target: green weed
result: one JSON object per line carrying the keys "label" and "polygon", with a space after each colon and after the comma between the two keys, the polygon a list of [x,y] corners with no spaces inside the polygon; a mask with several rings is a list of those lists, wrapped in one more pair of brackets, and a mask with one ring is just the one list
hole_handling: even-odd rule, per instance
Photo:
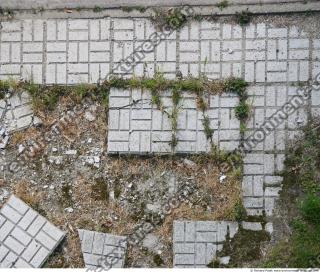
{"label": "green weed", "polygon": [[226,0],[220,2],[216,5],[221,11],[229,6],[229,2]]}

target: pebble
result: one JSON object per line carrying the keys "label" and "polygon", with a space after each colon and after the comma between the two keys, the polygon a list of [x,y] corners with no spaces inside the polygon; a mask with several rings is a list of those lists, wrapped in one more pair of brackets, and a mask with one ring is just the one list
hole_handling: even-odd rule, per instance
{"label": "pebble", "polygon": [[25,149],[25,148],[21,143],[18,147],[18,151],[20,155]]}
{"label": "pebble", "polygon": [[77,150],[68,150],[64,153],[67,155],[76,155],[77,154]]}
{"label": "pebble", "polygon": [[89,111],[86,111],[85,114],[85,119],[91,122],[95,120],[96,119],[94,115]]}
{"label": "pebble", "polygon": [[73,213],[74,211],[74,209],[70,207],[66,208],[65,207],[65,211],[69,213]]}
{"label": "pebble", "polygon": [[196,163],[190,160],[185,158],[183,161],[183,163],[189,166],[193,167],[197,164]]}
{"label": "pebble", "polygon": [[226,175],[222,175],[222,177],[221,175],[219,179],[220,181],[221,184],[226,178]]}

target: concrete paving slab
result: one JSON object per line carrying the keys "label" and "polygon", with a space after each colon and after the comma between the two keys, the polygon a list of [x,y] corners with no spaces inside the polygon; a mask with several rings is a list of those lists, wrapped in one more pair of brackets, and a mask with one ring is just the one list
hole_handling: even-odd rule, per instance
{"label": "concrete paving slab", "polygon": [[127,245],[126,236],[119,236],[110,234],[80,229],[78,231],[81,243],[81,247],[86,268],[98,268],[98,267],[107,269],[112,267],[115,268],[122,268],[124,265],[126,253]]}
{"label": "concrete paving slab", "polygon": [[206,268],[209,263],[216,257],[218,251],[222,250],[225,241],[227,236],[228,230],[229,228],[229,237],[233,238],[238,231],[238,223],[234,222],[220,221],[174,221],[173,226],[173,255],[174,261],[173,266],[177,268]]}
{"label": "concrete paving slab", "polygon": [[210,95],[204,99],[209,107],[204,116],[201,111],[197,109],[196,95],[188,93],[182,93],[182,98],[178,105],[177,130],[176,135],[177,143],[173,146],[172,115],[173,107],[171,90],[159,95],[164,107],[163,111],[159,110],[152,104],[150,92],[146,90],[142,91],[137,89],[128,91],[120,89],[111,89],[110,95],[108,143],[108,152],[112,154],[165,154],[176,153],[178,154],[208,152],[211,150],[210,140],[205,133],[205,129],[203,122],[205,116],[208,118],[210,127],[213,131],[212,139],[215,144],[222,149],[231,151],[237,148],[240,142],[240,122],[235,116],[235,108],[238,103],[238,97],[234,95]]}
{"label": "concrete paving slab", "polygon": [[12,195],[4,206],[0,209],[0,268],[40,268],[45,262],[50,255],[63,239],[65,235],[65,233],[56,227],[21,200],[13,195]]}

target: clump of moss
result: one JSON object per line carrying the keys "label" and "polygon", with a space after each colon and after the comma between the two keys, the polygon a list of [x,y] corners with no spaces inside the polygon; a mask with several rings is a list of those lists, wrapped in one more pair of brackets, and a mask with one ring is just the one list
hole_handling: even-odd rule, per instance
{"label": "clump of moss", "polygon": [[131,12],[135,10],[136,10],[142,13],[146,12],[147,8],[148,7],[140,6],[134,6],[130,7],[128,6],[123,6],[125,7],[121,7],[121,10],[125,12]]}
{"label": "clump of moss", "polygon": [[1,81],[0,79],[0,95],[3,94],[3,95],[8,91],[10,87],[10,83],[7,81]]}
{"label": "clump of moss", "polygon": [[164,262],[160,255],[158,254],[154,254],[153,259],[153,261],[157,267],[159,267],[163,265],[164,263]]}
{"label": "clump of moss", "polygon": [[160,30],[166,29],[167,30],[173,30],[180,29],[187,22],[187,18],[186,14],[183,13],[181,8],[173,8],[166,10],[166,11],[162,9],[154,9],[154,13],[151,19],[155,25],[159,27]]}
{"label": "clump of moss", "polygon": [[240,120],[246,120],[249,116],[250,108],[248,104],[246,102],[240,101],[240,103],[236,106],[235,111],[236,117]]}
{"label": "clump of moss", "polygon": [[[249,262],[253,262],[261,258],[261,243],[265,242],[270,240],[270,236],[265,230],[259,231],[245,230],[240,226],[239,230],[232,239],[227,239],[225,243],[222,251],[218,253],[218,257],[225,256],[230,256],[230,261],[228,265],[225,265],[225,267],[242,267]],[[218,267],[221,267],[220,263]]]}
{"label": "clump of moss", "polygon": [[234,216],[235,220],[239,222],[245,220],[247,216],[246,210],[244,206],[243,205],[242,201],[238,201],[235,206],[234,209]]}
{"label": "clump of moss", "polygon": [[227,80],[226,80],[223,91],[227,93],[234,93],[236,94],[243,99],[246,99],[247,96],[246,89],[248,87],[248,83],[244,80],[240,78],[231,78]]}
{"label": "clump of moss", "polygon": [[226,0],[224,0],[215,5],[221,10],[219,11],[221,11],[229,6],[229,2]]}
{"label": "clump of moss", "polygon": [[96,13],[102,12],[103,10],[101,7],[97,6],[96,5],[93,9],[93,12]]}
{"label": "clump of moss", "polygon": [[214,131],[210,126],[210,120],[208,116],[204,116],[203,120],[202,121],[203,126],[204,128],[204,132],[206,136],[207,140],[211,140],[212,142],[212,139]]}
{"label": "clump of moss", "polygon": [[241,12],[236,14],[237,18],[237,22],[242,26],[248,25],[250,22],[252,17],[252,13],[247,10]]}

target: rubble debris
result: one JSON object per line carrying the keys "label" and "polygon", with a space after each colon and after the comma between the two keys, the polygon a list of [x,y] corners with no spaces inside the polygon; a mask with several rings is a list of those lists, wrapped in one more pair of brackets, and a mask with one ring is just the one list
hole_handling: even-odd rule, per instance
{"label": "rubble debris", "polygon": [[9,136],[7,132],[6,128],[0,125],[0,149],[5,149],[5,148],[7,145],[9,141]]}

